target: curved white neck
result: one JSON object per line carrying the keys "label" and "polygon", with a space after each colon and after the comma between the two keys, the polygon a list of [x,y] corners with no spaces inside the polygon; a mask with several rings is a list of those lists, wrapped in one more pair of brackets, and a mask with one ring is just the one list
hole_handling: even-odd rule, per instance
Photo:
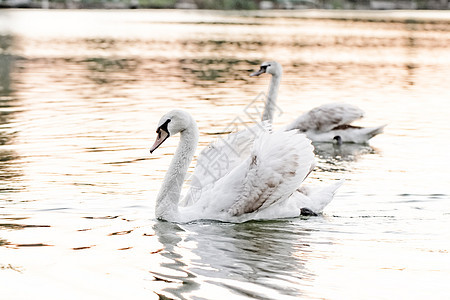
{"label": "curved white neck", "polygon": [[272,75],[268,94],[263,114],[262,121],[264,121],[269,120],[271,123],[273,120],[273,115],[275,111],[275,105],[277,97],[279,87],[281,79],[281,74],[276,74],[278,75]]}
{"label": "curved white neck", "polygon": [[169,221],[176,221],[178,214],[178,207],[182,186],[189,166],[196,150],[198,139],[198,130],[194,121],[191,126],[180,133],[180,141],[165,177],[157,198],[155,212],[157,218]]}

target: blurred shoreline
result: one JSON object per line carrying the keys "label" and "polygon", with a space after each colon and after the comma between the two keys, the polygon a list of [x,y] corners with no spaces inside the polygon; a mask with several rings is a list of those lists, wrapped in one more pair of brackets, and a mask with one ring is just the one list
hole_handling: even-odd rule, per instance
{"label": "blurred shoreline", "polygon": [[[201,14],[208,15],[212,13],[222,15],[225,17],[233,17],[270,18],[314,19],[332,20],[374,22],[424,23],[442,23],[446,24],[450,23],[450,11],[446,10],[338,10],[316,9],[292,10],[215,10],[193,9],[186,10],[184,9],[137,9],[142,12],[150,11],[164,13],[173,11],[179,13],[184,11],[190,14]],[[10,9],[0,9],[0,15],[10,12],[29,11],[27,12],[47,10],[49,12],[68,11],[64,9],[9,8]],[[85,12],[91,11],[96,12],[102,11],[109,12],[136,12],[136,9],[81,9]]]}
{"label": "blurred shoreline", "polygon": [[338,10],[314,9],[312,10],[281,10],[261,11],[250,12],[250,15],[258,17],[264,17],[268,18],[272,17],[276,18],[280,17],[288,18],[311,19],[343,20],[354,21],[389,22],[420,22],[437,22],[450,23],[450,11],[444,10]]}
{"label": "blurred shoreline", "polygon": [[166,0],[0,0],[0,8],[23,8],[46,9],[157,9],[222,10],[236,10],[241,11],[264,10],[268,11],[275,10],[298,11],[314,9],[327,10],[372,10],[376,11],[383,10],[450,10],[450,0],[280,0],[276,1],[268,0]]}

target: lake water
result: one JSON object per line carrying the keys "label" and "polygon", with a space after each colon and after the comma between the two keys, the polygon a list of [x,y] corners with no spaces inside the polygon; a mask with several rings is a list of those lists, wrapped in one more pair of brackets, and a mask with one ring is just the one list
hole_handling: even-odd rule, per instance
{"label": "lake water", "polygon": [[[185,11],[35,11],[0,10],[0,299],[435,299],[448,299],[450,292],[450,217],[449,143],[450,118],[450,17],[447,12],[357,13],[312,12],[237,13]],[[232,124],[253,123],[245,108],[261,104],[259,94],[267,90],[269,76],[251,78],[247,75],[264,60],[279,61],[285,69],[277,103],[282,111],[274,121],[275,127],[285,125],[301,113],[324,103],[339,101],[355,104],[366,111],[366,117],[356,123],[365,126],[388,124],[385,133],[374,138],[369,145],[334,147],[330,144],[316,145],[318,166],[307,181],[312,184],[326,184],[345,177],[346,182],[322,216],[240,224],[205,222],[176,225],[154,219],[155,198],[179,138],[171,138],[151,156],[148,151],[154,140],[157,123],[162,114],[176,107],[191,111],[200,126],[200,150]],[[389,22],[373,22],[388,17]]]}

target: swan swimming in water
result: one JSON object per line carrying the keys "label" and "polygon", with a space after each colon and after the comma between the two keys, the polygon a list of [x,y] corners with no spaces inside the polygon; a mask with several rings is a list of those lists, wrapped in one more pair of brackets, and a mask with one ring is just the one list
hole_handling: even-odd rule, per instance
{"label": "swan swimming in water", "polygon": [[[297,129],[306,134],[308,138],[315,142],[332,142],[335,136],[340,136],[342,143],[367,143],[369,139],[382,132],[385,125],[375,127],[367,128],[350,125],[350,123],[364,116],[364,112],[356,106],[344,103],[328,103],[315,108],[305,113],[300,116],[290,124],[284,127],[284,130],[290,130]],[[272,121],[275,108],[275,104],[281,79],[282,71],[281,65],[275,61],[271,61],[262,63],[259,70],[249,75],[252,76],[258,76],[264,73],[267,73],[272,75],[265,108],[262,119]]]}
{"label": "swan swimming in water", "polygon": [[[180,206],[180,199],[182,186],[197,146],[199,134],[196,123],[190,114],[181,110],[172,110],[160,119],[157,129],[157,138],[150,150],[151,154],[170,136],[180,133],[180,141],[165,177],[156,201],[155,215],[159,219],[182,223],[198,220],[216,220],[228,222],[242,222],[258,219],[274,219],[296,217],[303,212],[317,214],[331,201],[337,188],[342,184],[342,180],[334,184],[321,188],[299,187],[315,166],[313,150],[310,140],[296,130],[284,132],[270,133],[268,122],[255,125],[245,130],[230,134],[224,138],[212,143],[200,153],[194,175],[195,184],[191,184],[191,188]],[[228,164],[222,164],[217,172],[209,172],[211,169],[217,171],[217,167],[207,163],[212,152],[226,157]]]}

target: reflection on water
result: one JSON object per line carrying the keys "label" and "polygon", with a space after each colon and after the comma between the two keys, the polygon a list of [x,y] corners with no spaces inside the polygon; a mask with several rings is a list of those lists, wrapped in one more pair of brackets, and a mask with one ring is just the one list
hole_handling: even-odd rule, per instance
{"label": "reflection on water", "polygon": [[[11,166],[14,161],[18,159],[18,158],[15,152],[11,150],[1,150],[0,153],[0,160],[1,164],[0,168],[2,171],[0,175],[0,180],[5,181],[3,182],[11,181],[19,179],[18,178],[21,174],[19,170],[15,170],[15,168]],[[9,142],[11,137],[7,136],[2,138],[3,145],[5,145]],[[1,191],[5,191],[5,189],[2,185]]]}
{"label": "reflection on water", "polygon": [[[13,60],[11,50],[13,39],[12,35],[0,35],[0,67],[1,65],[0,72],[0,90],[2,93],[2,95],[10,92],[11,86],[11,79],[10,77],[12,61]],[[4,101],[2,98],[2,102]]]}
{"label": "reflection on water", "polygon": [[203,86],[205,87],[215,85],[218,83],[224,83],[229,80],[240,80],[247,79],[247,76],[242,79],[242,70],[243,66],[253,65],[257,65],[258,61],[250,61],[246,60],[244,61],[231,58],[230,59],[224,58],[209,58],[205,59],[180,59],[181,70],[192,73],[185,77],[188,78],[193,78],[192,85],[197,86]]}
{"label": "reflection on water", "polygon": [[109,59],[99,57],[101,58],[88,58],[80,63],[85,64],[91,73],[87,78],[91,80],[97,85],[102,86],[114,85],[114,83],[120,79],[120,74],[123,73],[132,72],[136,70],[136,66],[138,62],[134,60],[120,59]]}
{"label": "reflection on water", "polygon": [[[184,262],[184,258],[178,245],[183,239],[184,230],[179,225],[163,222],[165,223],[156,223],[154,229],[159,241],[164,247],[161,253],[162,256],[168,259],[169,262],[161,263],[161,267],[167,270],[166,274],[153,271],[153,270],[149,272],[154,276],[154,280],[163,281],[170,284],[164,289],[184,300],[183,294],[194,291],[199,288],[199,284],[195,280],[197,276],[190,272],[187,263],[190,261]],[[163,295],[158,293],[161,298]]]}
{"label": "reflection on water", "polygon": [[367,144],[362,144],[344,143],[340,145],[332,143],[314,143],[314,151],[318,160],[320,163],[319,170],[326,172],[351,172],[352,168],[352,162],[358,160],[364,155],[369,154],[374,154],[378,152],[374,148]]}
{"label": "reflection on water", "polygon": [[6,241],[0,238],[0,246],[6,245],[8,243]]}
{"label": "reflection on water", "polygon": [[[135,11],[9,11],[14,27],[0,18],[0,279],[3,284],[1,295],[6,299],[44,299],[125,298],[211,299],[216,295],[229,299],[284,299],[295,298],[360,299],[368,295],[378,298],[427,298],[431,292],[436,299],[446,297],[448,266],[442,264],[450,249],[446,246],[450,236],[441,230],[450,225],[447,157],[449,152],[448,131],[450,56],[450,22],[376,22],[278,17],[258,17],[217,12]],[[196,118],[200,132],[200,150],[237,119],[244,123],[253,122],[245,108],[267,89],[269,77],[250,78],[248,74],[268,59],[276,59],[283,65],[284,71],[277,102],[283,113],[274,120],[274,128],[281,127],[311,108],[330,102],[343,101],[357,105],[366,111],[366,118],[360,121],[362,127],[388,123],[385,133],[374,138],[369,145],[315,144],[318,168],[306,180],[314,185],[342,178],[347,180],[323,216],[274,222],[252,222],[243,224],[197,223],[178,225],[154,220],[154,201],[178,140],[170,138],[156,155],[149,155],[148,149],[155,136],[156,124],[162,114],[174,108],[188,109]],[[31,295],[23,286],[37,287]],[[433,286],[422,283],[428,277]],[[58,20],[58,27],[48,20]]]}
{"label": "reflection on water", "polygon": [[195,223],[181,226],[165,222],[159,222],[154,225],[155,233],[163,247],[162,256],[168,258],[168,263],[162,263],[158,271],[150,271],[156,280],[170,283],[169,287],[165,287],[162,292],[165,297],[184,299],[199,296],[197,291],[201,286],[196,278],[205,278],[207,282],[216,293],[220,294],[232,292],[238,295],[261,299],[288,298],[295,298],[303,294],[300,282],[306,278],[312,281],[314,276],[304,267],[309,256],[310,248],[309,242],[310,231],[299,228],[286,221],[256,222],[240,224],[209,224]]}
{"label": "reflection on water", "polygon": [[0,148],[0,194],[16,191],[16,188],[10,183],[18,180],[21,175],[20,166],[13,162],[18,159],[17,153],[13,150],[7,148],[6,146],[14,144],[14,139],[17,134],[16,130],[13,125],[15,116],[17,113],[17,106],[12,84],[11,74],[13,70],[14,58],[12,49],[14,38],[10,35],[0,35]]}

